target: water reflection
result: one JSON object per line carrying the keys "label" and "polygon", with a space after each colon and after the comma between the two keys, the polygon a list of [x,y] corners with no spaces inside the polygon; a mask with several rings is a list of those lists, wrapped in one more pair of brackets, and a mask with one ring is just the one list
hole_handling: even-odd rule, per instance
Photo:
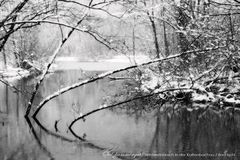
{"label": "water reflection", "polygon": [[[24,95],[22,95],[19,93],[13,92],[13,90],[6,86],[2,84],[0,84],[1,98],[1,110],[0,117],[1,121],[0,130],[0,159],[21,159],[43,159],[44,155],[43,156],[38,147],[34,147],[35,145],[33,139],[29,133],[28,128],[26,124],[26,122],[23,118],[24,113],[24,109],[23,105],[26,103],[24,99]],[[18,82],[13,85],[18,85]]]}
{"label": "water reflection", "polygon": [[[106,96],[116,95],[121,88],[121,82],[116,82],[105,79],[92,84],[80,87],[58,97],[45,105],[38,116],[39,122],[31,121],[26,121],[23,117],[29,95],[15,92],[4,84],[0,84],[0,159],[35,159],[39,160],[44,159],[94,159],[98,160],[105,159],[112,159],[113,156],[103,156],[104,149],[109,149],[113,152],[122,153],[131,153],[135,154],[144,153],[158,154],[158,156],[148,156],[140,157],[134,156],[138,159],[236,159],[239,157],[191,157],[183,156],[167,157],[159,154],[176,153],[180,154],[195,153],[233,153],[238,154],[240,146],[240,118],[239,113],[232,113],[218,112],[210,108],[207,111],[203,109],[195,110],[191,112],[183,108],[186,106],[179,104],[183,109],[168,114],[162,113],[162,108],[171,106],[171,104],[164,105],[156,103],[153,110],[145,110],[149,100],[132,102],[128,104],[128,110],[125,109],[107,110],[96,113],[86,118],[86,121],[79,121],[74,125],[73,129],[77,135],[88,140],[92,145],[87,144],[86,142],[76,141],[75,137],[69,132],[68,127],[72,120],[81,113],[85,113],[97,108],[103,103]],[[33,103],[37,104],[43,98],[62,87],[71,84],[84,76],[80,70],[60,72],[48,76],[39,93],[38,94],[38,99]],[[14,83],[19,89],[30,92],[33,84],[30,80],[23,80]],[[134,159],[130,155],[117,158]],[[122,97],[115,96],[115,101],[121,101]]]}

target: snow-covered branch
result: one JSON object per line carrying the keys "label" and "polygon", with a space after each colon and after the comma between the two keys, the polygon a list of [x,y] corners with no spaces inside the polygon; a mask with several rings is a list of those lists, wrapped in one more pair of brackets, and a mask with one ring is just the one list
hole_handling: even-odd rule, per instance
{"label": "snow-covered branch", "polygon": [[[25,116],[26,118],[29,114],[32,106],[32,104],[35,98],[37,92],[40,86],[40,85],[44,79],[50,68],[58,54],[60,50],[75,30],[75,28],[72,29],[72,30],[68,32],[67,36],[60,42],[58,46],[55,50],[43,73],[40,79],[37,83],[34,88],[34,90],[30,99],[28,103],[28,104]],[[76,26],[77,27],[83,20],[86,16],[86,14],[83,15],[83,16],[78,22]]]}
{"label": "snow-covered branch", "polygon": [[57,97],[62,94],[78,87],[91,83],[104,78],[111,75],[127,70],[143,66],[149,65],[155,63],[169,60],[174,59],[187,54],[190,54],[198,52],[204,52],[209,51],[216,50],[223,47],[217,47],[215,48],[209,48],[202,50],[197,50],[189,51],[174,55],[164,58],[160,58],[152,60],[149,61],[141,64],[134,65],[120,69],[103,73],[96,76],[76,83],[67,87],[61,89],[50,95],[40,102],[36,110],[33,115],[33,117],[37,117],[36,116],[43,106],[48,102],[54,98]]}
{"label": "snow-covered branch", "polygon": [[85,114],[79,117],[72,121],[70,125],[69,124],[69,129],[71,132],[75,132],[72,130],[72,126],[78,121],[87,117],[88,116],[89,116],[97,112],[107,109],[113,108],[123,104],[129,103],[129,102],[137,100],[146,98],[156,95],[166,92],[169,92],[183,90],[189,90],[188,86],[183,88],[172,88],[163,90],[142,96],[134,97],[130,99],[114,104],[106,106],[102,106],[89,112],[88,112]]}

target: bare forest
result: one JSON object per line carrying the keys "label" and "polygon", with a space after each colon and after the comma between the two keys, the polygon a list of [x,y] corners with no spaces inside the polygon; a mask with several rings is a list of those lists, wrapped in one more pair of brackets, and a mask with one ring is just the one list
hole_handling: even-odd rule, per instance
{"label": "bare forest", "polygon": [[0,159],[7,160],[31,160],[54,159],[58,160],[74,159],[93,159],[97,160],[114,159],[213,159],[219,160],[226,159],[237,160],[240,153],[240,6],[240,0],[0,0]]}

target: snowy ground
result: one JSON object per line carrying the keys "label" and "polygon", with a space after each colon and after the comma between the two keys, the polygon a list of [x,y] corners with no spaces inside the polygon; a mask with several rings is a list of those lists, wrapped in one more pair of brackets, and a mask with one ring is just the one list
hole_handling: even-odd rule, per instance
{"label": "snowy ground", "polygon": [[[240,85],[238,80],[234,80],[230,81],[228,79],[228,83],[219,84],[219,83],[204,85],[205,84],[199,82],[198,84],[197,81],[194,85],[189,81],[184,80],[178,81],[174,76],[162,78],[163,76],[155,75],[151,70],[147,69],[146,68],[143,72],[142,76],[140,77],[141,83],[141,90],[144,92],[148,93],[152,93],[152,92],[156,93],[173,89],[178,89],[180,90],[172,91],[170,95],[171,96],[175,97],[178,93],[183,93],[183,97],[180,97],[180,99],[184,99],[184,96],[189,95],[190,101],[193,102],[200,104],[213,103],[211,104],[216,105],[222,107],[228,107],[228,106],[240,108]],[[159,94],[160,98],[164,98],[164,92],[163,94]],[[205,107],[207,106],[206,104]]]}
{"label": "snowy ground", "polygon": [[69,70],[80,69],[86,71],[110,71],[119,69],[127,67],[133,65],[142,63],[150,60],[150,58],[144,55],[135,56],[131,56],[119,55],[109,59],[101,59],[98,61],[80,61],[78,57],[58,57],[55,62],[50,69],[54,71],[55,70]]}
{"label": "snowy ground", "polygon": [[27,70],[25,70],[21,68],[15,68],[8,66],[7,69],[1,70],[0,71],[0,76],[5,79],[11,80],[16,79],[20,79],[24,77],[26,77],[30,75],[30,72]]}
{"label": "snowy ground", "polygon": [[136,63],[139,64],[150,60],[150,58],[149,57],[145,55],[129,56],[121,55],[117,55],[119,56],[116,56],[111,59],[99,60],[102,62],[120,62],[125,63],[123,62],[127,63],[134,64]]}

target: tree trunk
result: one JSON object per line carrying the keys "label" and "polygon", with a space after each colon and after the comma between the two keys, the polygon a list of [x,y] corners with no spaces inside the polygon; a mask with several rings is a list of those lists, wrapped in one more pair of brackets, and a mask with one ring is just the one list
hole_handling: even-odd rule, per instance
{"label": "tree trunk", "polygon": [[[6,33],[2,42],[0,45],[0,52],[2,52],[4,61],[4,67],[6,70],[7,66],[7,58],[5,52],[4,47],[8,40],[11,34],[12,30],[14,30],[15,24],[12,24],[9,29],[7,33]],[[12,20],[14,23],[16,21],[17,17],[18,16],[14,16]]]}
{"label": "tree trunk", "polygon": [[[168,42],[167,37],[166,27],[166,23],[163,21],[162,20],[163,26],[163,31],[164,41],[165,53],[165,57],[169,56],[170,53],[169,52]],[[165,9],[163,6],[162,13],[162,18],[164,15]]]}
{"label": "tree trunk", "polygon": [[159,47],[157,34],[156,27],[154,20],[154,19],[149,16],[149,17],[151,24],[153,33],[154,43],[156,51],[156,54],[157,58],[160,58],[160,51]]}
{"label": "tree trunk", "polygon": [[[160,58],[160,50],[158,40],[156,26],[154,19],[154,12],[153,9],[151,15],[148,10],[147,13],[147,15],[150,21],[152,30],[153,32],[154,45],[156,50],[156,57],[159,58]],[[147,6],[145,0],[144,3],[145,7]]]}
{"label": "tree trunk", "polygon": [[7,60],[6,56],[5,49],[2,50],[3,58],[3,62],[4,64],[3,69],[7,69]]}

